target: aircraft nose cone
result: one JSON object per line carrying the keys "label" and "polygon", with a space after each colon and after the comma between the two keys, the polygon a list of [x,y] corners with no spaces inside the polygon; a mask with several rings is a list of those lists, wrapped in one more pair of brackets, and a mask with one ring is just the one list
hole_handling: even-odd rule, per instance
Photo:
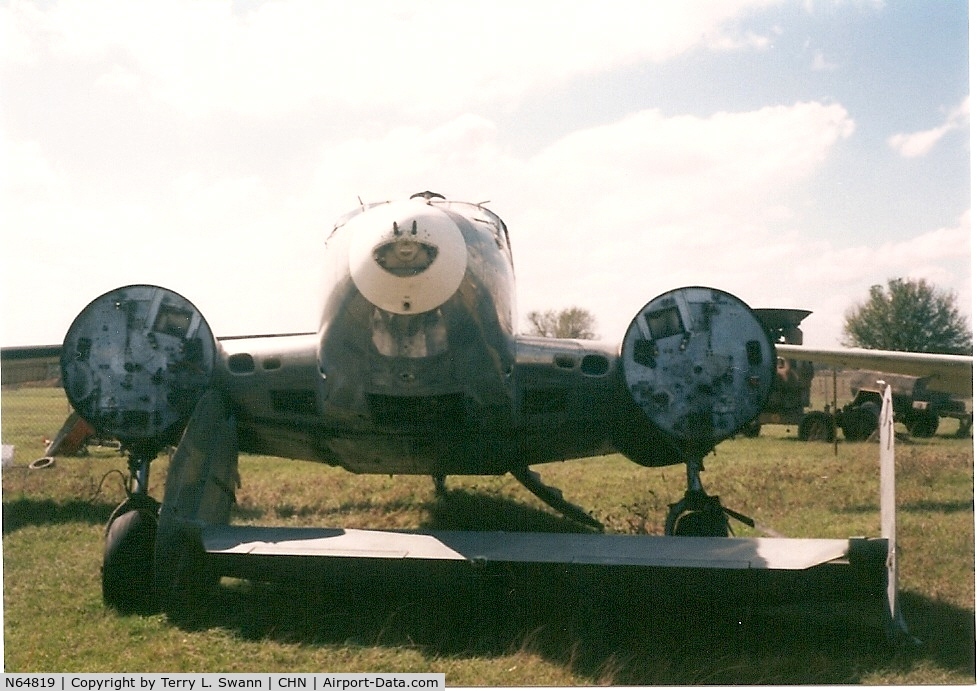
{"label": "aircraft nose cone", "polygon": [[458,288],[467,268],[467,248],[461,231],[452,218],[439,208],[429,205],[426,201],[417,199],[377,207],[355,217],[347,224],[350,232],[349,266],[352,279],[360,293],[375,306],[395,314],[417,314],[434,309],[449,299]]}

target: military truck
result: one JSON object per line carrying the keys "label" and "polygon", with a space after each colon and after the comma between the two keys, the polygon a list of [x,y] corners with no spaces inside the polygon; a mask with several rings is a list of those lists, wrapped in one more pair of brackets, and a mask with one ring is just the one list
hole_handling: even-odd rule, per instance
{"label": "military truck", "polygon": [[[834,438],[835,420],[831,414],[821,411],[806,411],[810,404],[810,389],[814,374],[813,364],[808,361],[778,358],[776,375],[767,404],[759,416],[742,431],[748,436],[757,436],[763,424],[797,425],[799,439],[829,441]],[[803,333],[799,327],[802,320],[812,313],[808,310],[772,308],[758,308],[753,310],[770,335],[773,342],[794,345],[803,345]]]}
{"label": "military truck", "polygon": [[[777,358],[777,373],[767,405],[758,417],[742,430],[748,436],[757,436],[763,424],[797,425],[799,439],[813,441],[832,441],[835,437],[836,428],[840,427],[846,440],[861,441],[869,438],[877,428],[885,384],[892,386],[894,420],[905,425],[911,435],[917,437],[933,437],[943,416],[960,420],[957,436],[967,436],[971,431],[973,414],[968,412],[964,403],[943,392],[929,391],[926,386],[926,378],[867,371],[852,372],[850,386],[853,400],[834,413],[826,406],[824,410],[810,410],[810,388],[815,372],[812,362]],[[803,334],[798,325],[812,312],[805,310],[769,308],[753,310],[775,343],[803,345]]]}
{"label": "military truck", "polygon": [[965,436],[970,433],[974,414],[968,412],[964,403],[943,392],[929,391],[926,385],[926,378],[867,371],[852,373],[850,384],[853,400],[838,411],[837,422],[847,440],[858,441],[865,440],[877,429],[883,394],[886,385],[891,386],[894,421],[905,425],[911,436],[922,438],[932,437],[936,432],[943,416],[959,420],[958,436]]}

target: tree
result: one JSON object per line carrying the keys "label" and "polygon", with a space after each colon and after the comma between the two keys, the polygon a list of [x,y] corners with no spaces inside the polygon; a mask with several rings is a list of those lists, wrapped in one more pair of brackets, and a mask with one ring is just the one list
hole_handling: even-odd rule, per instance
{"label": "tree", "polygon": [[973,350],[972,332],[967,319],[960,314],[956,304],[956,295],[951,291],[940,290],[923,279],[918,280],[897,278],[888,280],[888,286],[875,285],[870,288],[869,297],[865,302],[853,306],[846,310],[844,328],[844,345],[873,349],[951,354],[971,354]]}
{"label": "tree", "polygon": [[582,308],[576,307],[569,307],[558,312],[554,310],[538,311],[532,311],[528,313],[527,318],[530,324],[529,335],[559,338],[594,339],[598,337],[595,332],[596,320],[590,312]]}

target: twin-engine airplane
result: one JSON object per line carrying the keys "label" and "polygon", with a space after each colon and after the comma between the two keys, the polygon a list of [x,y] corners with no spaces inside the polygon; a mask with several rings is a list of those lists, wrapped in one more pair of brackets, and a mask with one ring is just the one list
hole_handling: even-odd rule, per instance
{"label": "twin-engine airplane", "polygon": [[[141,284],[116,289],[92,301],[71,324],[61,350],[62,381],[72,406],[101,435],[119,439],[130,456],[130,496],[114,513],[107,536],[102,591],[107,602],[123,610],[180,607],[201,587],[201,528],[228,522],[237,484],[237,454],[251,453],[322,462],[358,473],[431,475],[442,492],[446,475],[512,474],[534,494],[573,520],[600,528],[591,516],[542,483],[530,465],[617,452],[644,466],[687,465],[688,491],[668,512],[667,534],[728,536],[728,516],[742,518],[705,493],[699,479],[703,456],[760,414],[775,376],[776,346],[748,306],[736,297],[711,287],[685,287],[657,296],[638,311],[618,347],[574,340],[518,336],[509,232],[501,219],[482,205],[452,201],[426,191],[403,201],[364,205],[339,220],[325,244],[328,284],[316,333],[217,339],[195,305],[168,289]],[[161,505],[147,494],[150,462],[166,447],[175,445]],[[954,363],[958,377],[972,366],[968,359]]]}

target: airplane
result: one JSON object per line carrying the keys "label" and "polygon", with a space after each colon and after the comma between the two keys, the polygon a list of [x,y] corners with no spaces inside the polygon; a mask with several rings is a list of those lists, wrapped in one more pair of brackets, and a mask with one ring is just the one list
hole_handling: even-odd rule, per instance
{"label": "airplane", "polygon": [[[747,304],[724,290],[696,285],[659,294],[639,309],[619,344],[519,335],[514,304],[514,272],[508,227],[485,204],[453,201],[429,190],[398,201],[363,204],[338,220],[325,242],[326,290],[321,297],[321,316],[315,332],[216,339],[202,313],[185,297],[159,286],[126,285],[96,298],[72,321],[59,354],[63,385],[71,406],[103,437],[118,439],[127,453],[130,473],[128,497],[113,513],[108,526],[102,576],[103,600],[124,612],[183,608],[208,584],[200,535],[203,527],[228,524],[238,480],[237,455],[247,453],[326,463],[356,473],[430,475],[441,494],[448,475],[510,475],[566,517],[600,531],[600,523],[529,469],[537,464],[618,453],[647,468],[685,464],[688,487],[666,516],[667,536],[729,536],[729,517],[750,521],[705,492],[700,479],[704,456],[753,420],[764,407],[775,373],[778,346]],[[174,445],[162,503],[148,495],[150,463],[161,451]],[[972,377],[972,359],[952,361],[952,377]]]}

